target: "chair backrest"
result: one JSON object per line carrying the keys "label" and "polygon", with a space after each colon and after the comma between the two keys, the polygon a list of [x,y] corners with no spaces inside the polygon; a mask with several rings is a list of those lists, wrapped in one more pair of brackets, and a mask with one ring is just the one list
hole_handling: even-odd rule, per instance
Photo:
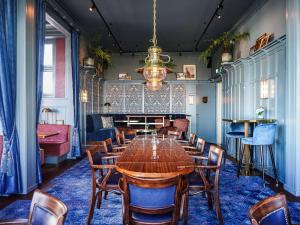
{"label": "chair backrest", "polygon": [[290,217],[287,205],[287,201],[285,195],[281,193],[280,193],[273,196],[267,198],[257,203],[250,208],[248,214],[250,220],[252,225],[290,225],[291,223]]}
{"label": "chair backrest", "polygon": [[196,137],[196,135],[197,134],[191,133],[190,134],[188,142],[189,140],[189,144],[194,145]]}
{"label": "chair backrest", "polygon": [[198,138],[196,144],[196,148],[202,155],[204,153],[205,141],[204,139],[200,138]]}
{"label": "chair backrest", "polygon": [[220,168],[222,163],[222,159],[224,150],[223,149],[219,147],[214,145],[210,145],[210,147],[208,157],[208,165],[213,166],[218,166]]}
{"label": "chair backrest", "polygon": [[116,136],[116,140],[119,146],[120,145],[124,145],[126,143],[125,140],[125,135],[123,130],[121,133],[117,133]]}
{"label": "chair backrest", "polygon": [[274,143],[275,139],[276,129],[277,125],[272,123],[269,123],[265,124],[260,124],[255,127],[253,135],[253,142],[257,145],[271,145]]}
{"label": "chair backrest", "polygon": [[97,165],[101,165],[102,163],[102,157],[104,153],[102,153],[99,151],[99,147],[96,145],[92,146],[90,146],[86,151],[87,155],[90,165],[90,166]]}
{"label": "chair backrest", "polygon": [[123,176],[122,180],[120,183],[120,188],[124,195],[125,217],[129,218],[132,212],[141,213],[149,215],[159,215],[163,214],[172,213],[172,219],[176,225],[179,218],[182,186],[183,182],[182,183],[180,177],[175,177],[167,179],[153,179],[135,178],[131,177]]}
{"label": "chair backrest", "polygon": [[242,132],[243,134],[244,130],[244,123],[231,123],[230,126],[230,132]]}
{"label": "chair backrest", "polygon": [[178,128],[178,130],[183,132],[187,132],[189,126],[189,122],[191,122],[187,119],[175,119],[173,125],[173,126]]}
{"label": "chair backrest", "polygon": [[132,139],[136,137],[137,135],[137,134],[136,130],[132,129],[133,130],[127,130],[125,134],[124,133],[125,137],[125,138]]}
{"label": "chair backrest", "polygon": [[182,131],[178,131],[177,129],[177,131],[173,131],[169,130],[168,132],[168,136],[173,137],[175,138],[173,139],[181,139],[182,135]]}
{"label": "chair backrest", "polygon": [[44,193],[38,190],[36,190],[33,195],[32,203],[31,204],[28,224],[31,225],[60,225],[64,224],[64,222],[66,215],[68,211],[67,207],[63,202],[56,198],[46,193]]}
{"label": "chair backrest", "polygon": [[107,139],[103,141],[102,140],[102,145],[104,152],[109,153],[113,152],[113,149],[112,140],[113,139],[109,138]]}

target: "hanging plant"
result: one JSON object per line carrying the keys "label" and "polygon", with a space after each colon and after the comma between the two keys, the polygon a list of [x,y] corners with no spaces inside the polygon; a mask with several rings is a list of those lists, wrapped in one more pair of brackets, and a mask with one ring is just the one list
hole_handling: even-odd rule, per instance
{"label": "hanging plant", "polygon": [[207,58],[210,57],[211,57],[213,50],[217,48],[218,47],[222,47],[223,49],[223,54],[231,54],[233,46],[234,43],[243,39],[245,39],[249,37],[249,33],[248,32],[240,33],[235,34],[230,32],[224,32],[221,36],[211,42],[210,44],[205,50],[200,53],[199,58],[201,60],[205,62],[207,62]]}
{"label": "hanging plant", "polygon": [[97,60],[98,59],[103,66],[103,67],[106,66],[106,68],[112,64],[112,59],[110,53],[106,51],[101,48],[98,48],[94,49],[94,53]]}

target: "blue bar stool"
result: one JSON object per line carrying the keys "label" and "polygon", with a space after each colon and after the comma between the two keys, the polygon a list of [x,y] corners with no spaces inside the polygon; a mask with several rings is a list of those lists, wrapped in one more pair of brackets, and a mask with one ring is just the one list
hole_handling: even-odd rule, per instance
{"label": "blue bar stool", "polygon": [[244,123],[231,123],[230,126],[230,131],[225,134],[226,140],[225,139],[226,144],[224,160],[224,164],[226,164],[227,152],[229,148],[230,140],[236,140],[236,150],[235,154],[236,156],[236,160],[238,160],[238,151],[240,151],[240,146],[241,148],[240,142],[241,138],[244,138],[245,136],[244,127]]}
{"label": "blue bar stool", "polygon": [[[251,156],[252,163],[253,165],[253,151],[254,147],[259,146],[260,148],[260,162],[263,175],[263,179],[265,182],[265,174],[264,161],[263,146],[267,146],[268,147],[272,163],[273,171],[276,181],[276,186],[278,186],[278,177],[272,146],[275,141],[275,136],[277,124],[271,123],[269,124],[260,124],[256,126],[253,133],[253,137],[246,138],[242,138],[242,146],[247,145],[252,146],[251,152],[252,158]],[[238,172],[239,173],[241,166],[243,158],[244,151],[244,147],[242,151],[242,156],[239,161]]]}

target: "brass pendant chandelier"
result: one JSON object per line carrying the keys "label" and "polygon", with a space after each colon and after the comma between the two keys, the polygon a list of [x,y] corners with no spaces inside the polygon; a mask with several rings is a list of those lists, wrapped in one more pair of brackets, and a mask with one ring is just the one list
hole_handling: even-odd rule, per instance
{"label": "brass pendant chandelier", "polygon": [[[156,91],[161,89],[163,82],[163,81],[166,77],[167,73],[171,73],[172,71],[164,65],[168,63],[169,63],[171,59],[170,56],[161,54],[162,53],[162,49],[158,46],[157,47],[156,26],[156,0],[153,0],[153,36],[151,40],[150,41],[153,45],[148,48],[148,55],[145,59],[145,66],[142,68],[138,69],[138,72],[142,73],[144,77],[146,80],[146,85],[149,90]],[[165,58],[165,62],[163,59],[161,58]]]}

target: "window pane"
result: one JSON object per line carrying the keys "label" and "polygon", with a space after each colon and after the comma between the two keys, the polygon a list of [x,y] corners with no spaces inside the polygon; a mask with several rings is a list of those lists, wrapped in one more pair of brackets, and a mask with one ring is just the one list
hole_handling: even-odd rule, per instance
{"label": "window pane", "polygon": [[52,71],[48,71],[43,73],[43,94],[46,95],[54,95],[54,86],[53,73]]}
{"label": "window pane", "polygon": [[53,66],[53,44],[45,44],[44,53],[44,66]]}

